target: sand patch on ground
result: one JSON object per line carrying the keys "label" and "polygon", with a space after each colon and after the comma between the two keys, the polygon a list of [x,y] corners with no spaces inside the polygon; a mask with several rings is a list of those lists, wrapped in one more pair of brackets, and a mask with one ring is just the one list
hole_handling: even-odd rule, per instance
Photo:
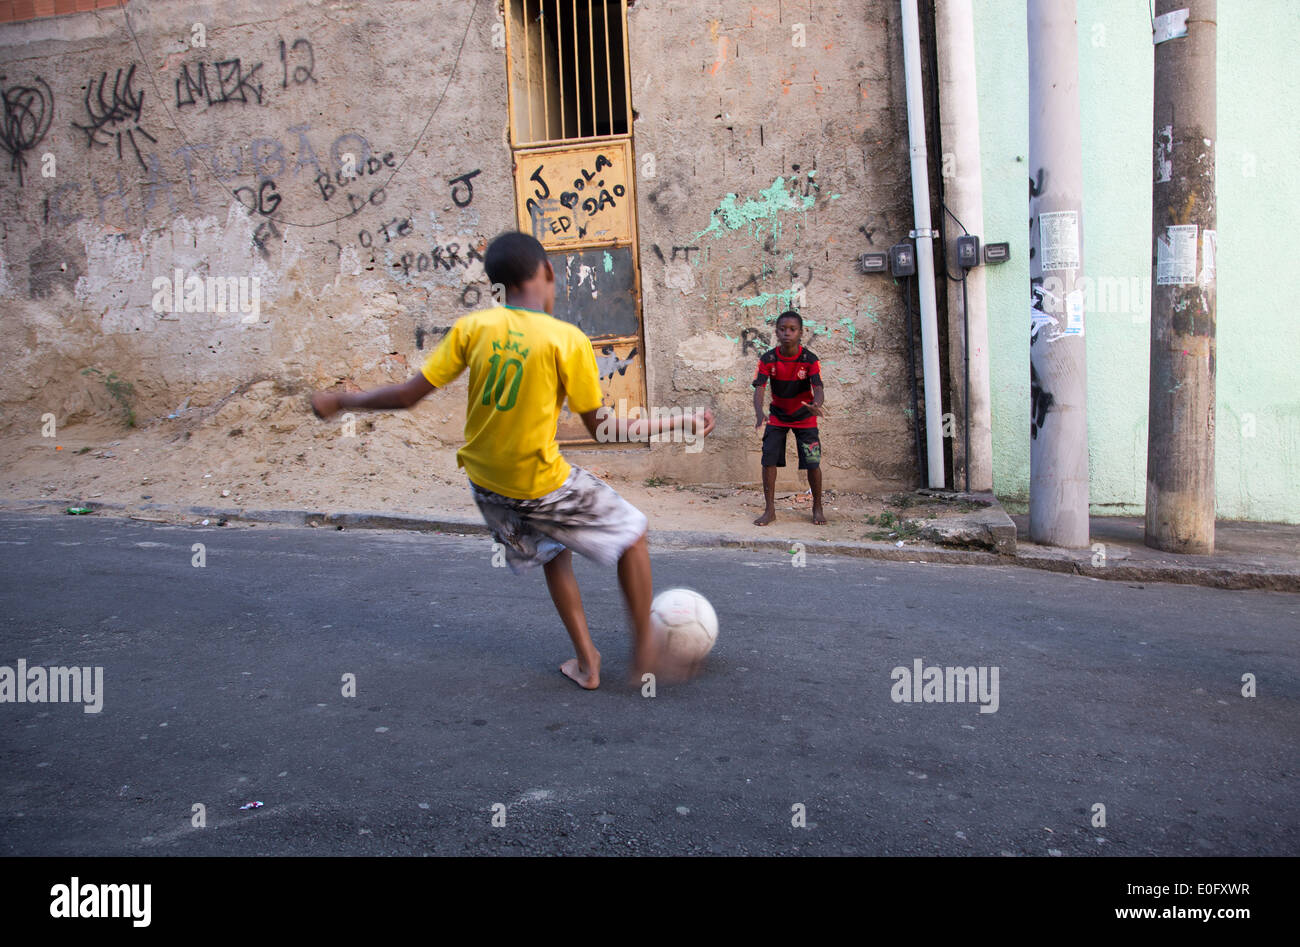
{"label": "sand patch on ground", "polygon": [[[430,517],[478,518],[454,454],[461,440],[439,407],[411,412],[356,412],[353,436],[346,436],[338,419],[323,423],[311,414],[304,394],[280,390],[273,381],[258,381],[203,407],[184,405],[165,416],[138,420],[131,428],[118,418],[101,414],[59,430],[57,438],[42,438],[38,427],[28,434],[0,434],[0,496],[7,500],[62,498],[142,508],[146,505],[231,507],[250,510],[297,509],[325,512],[388,512]],[[602,468],[599,451],[569,457],[605,480],[649,516],[652,529],[731,533],[755,537],[851,541],[914,542],[915,523],[970,507],[913,494],[874,496],[836,491],[828,469],[825,507],[829,525],[812,525],[810,493],[777,491],[777,523],[761,528],[751,524],[764,505],[758,484],[679,484],[655,478],[633,480],[615,476]]]}

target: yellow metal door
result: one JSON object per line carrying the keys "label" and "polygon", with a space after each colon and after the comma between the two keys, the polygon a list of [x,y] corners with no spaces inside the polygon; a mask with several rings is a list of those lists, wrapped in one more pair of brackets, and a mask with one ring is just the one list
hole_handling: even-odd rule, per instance
{"label": "yellow metal door", "polygon": [[[630,137],[622,137],[591,143],[515,150],[514,155],[518,226],[538,239],[548,251],[557,278],[555,316],[578,326],[591,338],[600,371],[605,404],[623,412],[645,407],[644,337],[642,329],[638,255],[635,220],[633,157]],[[591,443],[581,420],[564,410],[557,434],[561,442]]]}

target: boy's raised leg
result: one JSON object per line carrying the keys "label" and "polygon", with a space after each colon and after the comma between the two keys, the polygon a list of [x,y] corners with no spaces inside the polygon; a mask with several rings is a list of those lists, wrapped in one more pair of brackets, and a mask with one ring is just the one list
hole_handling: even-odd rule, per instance
{"label": "boy's raised leg", "polygon": [[822,474],[820,466],[806,470],[813,499],[812,520],[814,524],[823,525],[827,523],[822,506]]}
{"label": "boy's raised leg", "polygon": [[572,641],[577,657],[564,662],[560,668],[561,672],[585,689],[596,689],[599,685],[600,657],[589,634],[579,588],[572,567],[572,552],[566,549],[543,566],[550,595]]}
{"label": "boy's raised leg", "polygon": [[774,497],[778,468],[774,466],[763,466],[763,486],[765,505],[765,512],[753,522],[756,526],[765,526],[775,520]]}

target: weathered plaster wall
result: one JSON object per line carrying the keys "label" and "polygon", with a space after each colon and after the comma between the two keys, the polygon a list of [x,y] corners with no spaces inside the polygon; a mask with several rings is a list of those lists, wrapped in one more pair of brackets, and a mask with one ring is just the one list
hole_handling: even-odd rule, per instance
{"label": "weathered plaster wall", "polygon": [[[496,3],[447,0],[268,0],[205,4],[163,1],[0,27],[0,82],[28,125],[0,174],[0,311],[4,320],[0,423],[12,429],[53,411],[61,425],[104,409],[103,379],[111,373],[134,384],[141,417],[164,415],[187,398],[202,405],[255,378],[273,379],[283,392],[301,392],[348,377],[369,386],[407,377],[455,318],[490,299],[477,254],[492,235],[515,225],[504,59]],[[604,464],[694,481],[759,479],[749,384],[758,354],[772,342],[771,323],[802,285],[807,344],[823,358],[831,417],[823,423],[829,486],[909,487],[913,473],[902,300],[892,280],[857,273],[857,254],[898,241],[909,227],[906,130],[896,4],[685,2],[643,0],[628,11],[649,401],[715,407],[722,422],[707,451],[692,455],[677,445],[606,455]],[[154,279],[188,275],[257,279],[258,314],[156,311]],[[454,442],[464,415],[459,386],[419,422]],[[195,23],[204,24],[206,47],[191,45]],[[339,180],[348,153],[359,172]],[[53,156],[53,176],[41,175],[46,154]]]}
{"label": "weathered plaster wall", "polygon": [[652,156],[656,176],[639,178],[638,207],[651,399],[655,403],[714,404],[722,417],[716,437],[722,446],[687,459],[702,480],[758,480],[759,465],[750,386],[758,355],[773,344],[772,322],[802,294],[806,344],[822,359],[830,416],[821,423],[828,484],[875,488],[912,486],[914,473],[902,293],[890,278],[858,274],[855,260],[865,249],[886,247],[909,230],[910,188],[897,4],[887,2],[750,4],[643,0],[629,12],[637,161]]}
{"label": "weathered plaster wall", "polygon": [[[7,367],[0,389],[6,425],[50,411],[65,423],[90,409],[100,380],[78,374],[90,366],[133,382],[143,415],[171,408],[188,396],[199,404],[253,377],[270,377],[295,390],[345,377],[402,377],[447,325],[487,290],[481,269],[468,256],[513,217],[502,50],[492,48],[493,5],[481,2],[469,26],[470,5],[449,0],[320,3],[264,2],[131,4],[129,32],[122,9],[47,19],[0,28],[5,89],[31,88],[28,101],[51,115],[47,128],[0,171],[4,221],[0,293],[7,330],[0,338]],[[155,312],[152,281],[177,269],[189,275],[258,279],[260,313]],[[194,23],[204,24],[206,48],[191,46]],[[341,166],[350,153],[358,173],[340,183]],[[54,158],[54,176],[41,176],[44,154]]]}

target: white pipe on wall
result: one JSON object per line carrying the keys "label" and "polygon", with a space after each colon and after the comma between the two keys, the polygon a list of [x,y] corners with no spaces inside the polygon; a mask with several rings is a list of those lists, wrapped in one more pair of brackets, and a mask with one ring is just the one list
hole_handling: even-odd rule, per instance
{"label": "white pipe on wall", "polygon": [[921,318],[928,480],[930,488],[943,488],[945,484],[944,454],[942,432],[942,408],[932,230],[929,201],[928,158],[926,145],[918,10],[916,0],[900,0],[901,8],[907,109],[916,241],[916,252]]}

